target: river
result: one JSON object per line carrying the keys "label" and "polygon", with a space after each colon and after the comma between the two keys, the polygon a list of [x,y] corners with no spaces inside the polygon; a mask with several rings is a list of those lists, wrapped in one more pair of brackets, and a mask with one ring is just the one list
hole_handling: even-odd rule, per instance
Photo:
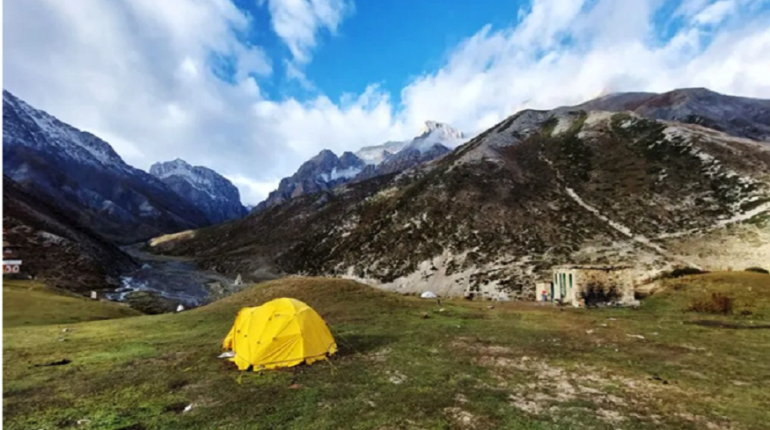
{"label": "river", "polygon": [[218,283],[223,287],[230,288],[235,280],[214,272],[198,269],[191,259],[163,256],[148,253],[141,251],[142,244],[124,246],[122,249],[140,263],[141,268],[121,276],[122,286],[106,296],[109,300],[125,301],[128,294],[138,291],[151,292],[178,303],[187,308],[200,306],[208,302],[211,295],[209,284]]}

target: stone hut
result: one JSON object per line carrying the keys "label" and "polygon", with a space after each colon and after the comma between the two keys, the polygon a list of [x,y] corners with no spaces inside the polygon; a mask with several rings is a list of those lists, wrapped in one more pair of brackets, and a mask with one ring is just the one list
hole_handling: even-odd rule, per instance
{"label": "stone hut", "polygon": [[[609,265],[562,265],[553,267],[552,274],[551,288],[547,298],[552,301],[559,300],[563,303],[575,306],[589,306],[603,304],[626,304],[634,301],[634,285],[631,266]],[[535,300],[542,300],[541,296]]]}

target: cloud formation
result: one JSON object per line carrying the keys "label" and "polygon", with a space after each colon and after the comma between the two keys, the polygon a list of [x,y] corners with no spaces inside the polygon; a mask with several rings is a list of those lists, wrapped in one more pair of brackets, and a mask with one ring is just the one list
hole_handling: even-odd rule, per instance
{"label": "cloud formation", "polygon": [[4,87],[34,105],[77,127],[88,130],[108,141],[130,163],[146,170],[153,162],[181,157],[191,163],[209,166],[230,178],[240,188],[244,202],[252,205],[263,199],[281,177],[291,175],[302,162],[325,148],[338,152],[413,136],[425,119],[443,120],[473,135],[523,108],[547,108],[578,103],[611,91],[665,91],[680,87],[703,86],[726,93],[770,99],[770,29],[766,0],[683,0],[670,15],[661,17],[662,0],[534,0],[519,12],[515,26],[499,29],[486,26],[457,45],[440,68],[417,77],[401,90],[399,103],[374,83],[361,94],[348,94],[336,102],[321,93],[309,100],[272,100],[265,96],[259,84],[274,72],[274,65],[287,62],[287,71],[302,83],[313,86],[301,67],[311,61],[321,36],[335,33],[345,18],[354,19],[352,2],[337,0],[263,0],[271,15],[270,27],[288,48],[291,58],[269,58],[261,47],[250,45],[242,35],[255,25],[254,19],[227,0],[204,1],[186,0],[61,1],[57,0],[24,0],[4,5]]}
{"label": "cloud formation", "polygon": [[347,14],[351,13],[354,5],[345,0],[260,0],[260,4],[267,4],[271,17],[272,28],[288,47],[295,61],[301,64],[309,62],[311,58],[311,52],[316,45],[319,34],[324,30],[335,34],[338,27]]}

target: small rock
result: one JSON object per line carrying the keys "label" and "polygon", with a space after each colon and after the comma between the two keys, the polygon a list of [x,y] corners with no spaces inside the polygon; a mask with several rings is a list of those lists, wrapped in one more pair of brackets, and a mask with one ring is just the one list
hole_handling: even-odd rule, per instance
{"label": "small rock", "polygon": [[77,420],[76,424],[79,425],[81,425],[86,424],[91,422],[91,420],[87,419],[79,419],[81,420]]}
{"label": "small rock", "polygon": [[486,307],[491,310],[492,309],[494,309],[494,306],[493,305],[490,305]]}
{"label": "small rock", "polygon": [[606,320],[611,321],[615,321],[618,319],[614,318],[609,318]]}
{"label": "small rock", "polygon": [[185,412],[189,412],[193,407],[193,404],[192,403],[190,404],[184,408],[183,413]]}
{"label": "small rock", "polygon": [[71,329],[69,328],[63,328],[62,331],[64,333],[71,331]]}
{"label": "small rock", "polygon": [[640,335],[637,335],[627,334],[628,338],[629,337],[635,338],[643,340],[645,339],[644,336]]}
{"label": "small rock", "polygon": [[392,384],[399,385],[403,383],[407,380],[407,377],[399,372],[397,371],[393,371],[395,372],[389,372],[389,376],[390,375],[388,379]]}
{"label": "small rock", "polygon": [[430,317],[428,313],[422,313],[421,318],[424,319],[428,319]]}
{"label": "small rock", "polygon": [[64,342],[68,339],[63,338],[59,338],[60,343],[61,342]]}
{"label": "small rock", "polygon": [[291,385],[288,387],[291,389],[298,389],[302,387],[300,384],[295,383]]}
{"label": "small rock", "polygon": [[445,308],[441,308],[437,311],[440,313],[444,313],[446,311]]}
{"label": "small rock", "polygon": [[595,331],[593,330],[586,330],[586,333],[590,335],[591,334]]}
{"label": "small rock", "polygon": [[604,323],[600,324],[601,327],[608,327],[608,324]]}
{"label": "small rock", "polygon": [[656,336],[660,334],[657,332],[653,332],[652,335],[656,335]]}

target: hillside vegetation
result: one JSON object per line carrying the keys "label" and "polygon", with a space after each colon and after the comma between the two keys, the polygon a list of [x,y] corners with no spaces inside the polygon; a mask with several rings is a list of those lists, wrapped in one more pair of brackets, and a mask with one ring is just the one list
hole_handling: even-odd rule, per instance
{"label": "hillside vegetation", "polygon": [[[563,309],[531,303],[475,301],[432,301],[382,292],[354,282],[319,278],[289,278],[257,285],[210,305],[187,312],[66,325],[72,330],[62,333],[62,324],[9,327],[6,321],[3,346],[4,427],[10,429],[309,429],[554,429],[767,428],[770,399],[770,275],[747,272],[724,272],[665,280],[657,291],[637,309]],[[331,361],[280,371],[239,373],[231,363],[215,358],[239,308],[256,305],[277,297],[295,297],[314,307],[329,324],[341,350]],[[736,300],[732,313],[717,314],[688,311],[694,301],[710,298],[715,291]],[[703,324],[704,320],[731,324],[720,326]],[[46,365],[67,359],[69,364]]]}

